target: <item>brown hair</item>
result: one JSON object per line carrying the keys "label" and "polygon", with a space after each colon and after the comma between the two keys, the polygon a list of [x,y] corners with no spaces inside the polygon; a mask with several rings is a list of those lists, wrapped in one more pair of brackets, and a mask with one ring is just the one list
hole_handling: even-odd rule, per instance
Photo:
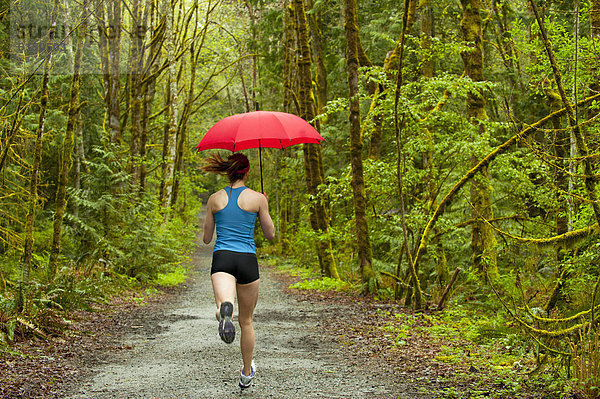
{"label": "brown hair", "polygon": [[242,179],[249,170],[250,166],[248,158],[243,153],[235,153],[231,155],[225,161],[218,152],[207,159],[206,158],[205,164],[202,168],[203,171],[225,175],[229,178],[230,183],[233,183],[238,180]]}

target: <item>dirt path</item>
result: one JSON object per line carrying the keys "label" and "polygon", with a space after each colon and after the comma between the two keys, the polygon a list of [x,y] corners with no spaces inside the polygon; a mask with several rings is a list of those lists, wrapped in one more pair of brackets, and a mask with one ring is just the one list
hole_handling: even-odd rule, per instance
{"label": "dirt path", "polygon": [[284,293],[283,287],[268,269],[261,269],[261,292],[255,316],[257,376],[252,387],[242,392],[238,386],[241,357],[239,349],[239,335],[231,346],[224,344],[218,336],[214,302],[209,277],[211,247],[203,246],[194,256],[193,261],[196,265],[197,276],[174,302],[165,305],[158,311],[149,312],[129,326],[131,332],[117,339],[119,350],[107,350],[101,363],[92,367],[86,379],[77,383],[66,396],[72,398],[359,398],[425,398],[423,394],[412,393],[408,387],[398,385],[391,376],[381,375],[360,362],[347,360],[343,349],[329,333],[320,331],[323,319],[329,317],[343,317],[344,309],[326,309],[325,305],[299,301]]}

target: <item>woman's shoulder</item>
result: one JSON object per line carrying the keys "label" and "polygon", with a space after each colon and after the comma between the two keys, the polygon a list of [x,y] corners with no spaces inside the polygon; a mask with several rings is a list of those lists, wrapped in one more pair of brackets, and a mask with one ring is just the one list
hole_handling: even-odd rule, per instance
{"label": "woman's shoulder", "polygon": [[217,191],[210,195],[209,200],[209,201],[212,200],[214,201],[215,200],[222,197],[223,195],[227,195],[226,194],[224,189],[221,189]]}
{"label": "woman's shoulder", "polygon": [[264,197],[263,195],[251,189],[247,188],[248,189],[243,190],[238,201],[238,205],[243,209],[250,212],[258,212],[261,206],[261,202]]}
{"label": "woman's shoulder", "polygon": [[227,205],[227,195],[224,189],[222,189],[210,195],[208,202],[212,205],[212,208],[216,211],[217,211],[223,208]]}
{"label": "woman's shoulder", "polygon": [[243,192],[243,194],[249,198],[259,200],[264,197],[263,194],[249,188],[246,188]]}
{"label": "woman's shoulder", "polygon": [[244,193],[252,195],[258,195],[261,194],[256,191],[248,187],[244,187],[246,188],[243,191]]}

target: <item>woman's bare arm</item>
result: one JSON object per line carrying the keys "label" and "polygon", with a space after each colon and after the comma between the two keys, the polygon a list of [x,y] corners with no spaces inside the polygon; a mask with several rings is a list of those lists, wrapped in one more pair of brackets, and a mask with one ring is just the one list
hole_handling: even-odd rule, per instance
{"label": "woman's bare arm", "polygon": [[265,195],[261,195],[259,206],[259,210],[258,215],[260,223],[264,236],[271,242],[275,237],[275,230],[273,222],[269,213],[268,204],[268,199]]}
{"label": "woman's bare arm", "polygon": [[213,196],[211,196],[207,203],[206,210],[206,214],[204,223],[203,234],[203,242],[208,245],[212,240],[215,228],[214,216],[212,211],[213,207]]}

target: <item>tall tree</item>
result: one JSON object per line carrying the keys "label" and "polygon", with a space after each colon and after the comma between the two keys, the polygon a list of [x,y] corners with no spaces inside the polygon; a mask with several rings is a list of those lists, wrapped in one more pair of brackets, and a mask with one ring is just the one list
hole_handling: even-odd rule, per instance
{"label": "tall tree", "polygon": [[73,74],[70,91],[70,98],[68,112],[68,116],[64,139],[59,158],[60,159],[59,170],[56,194],[56,208],[53,225],[53,234],[50,254],[48,271],[50,280],[54,278],[56,274],[58,266],[58,258],[60,253],[62,224],[67,203],[66,196],[66,188],[68,184],[68,176],[72,166],[72,155],[74,147],[74,132],[80,112],[80,86],[81,76],[80,72],[81,68],[82,54],[85,41],[87,27],[86,23],[87,17],[87,3],[84,3],[81,13],[81,22],[77,28],[78,38],[77,46],[73,61]]}
{"label": "tall tree", "polygon": [[163,208],[168,207],[171,202],[174,180],[174,172],[176,156],[176,150],[177,126],[179,115],[179,103],[178,78],[175,51],[176,31],[174,25],[175,16],[174,13],[174,2],[178,0],[164,0],[162,8],[165,12],[165,42],[167,54],[168,70],[168,94],[167,99],[168,117],[164,135],[160,202]]}
{"label": "tall tree", "polygon": [[[595,43],[596,49],[600,41],[600,0],[591,0],[590,15],[591,39]],[[596,61],[592,68],[592,73],[593,79],[590,85],[590,93],[595,93],[600,92],[600,75],[598,70],[598,66],[600,59],[596,51]],[[590,117],[597,115],[598,111],[597,109],[592,109],[591,112]]]}
{"label": "tall tree", "polygon": [[138,186],[140,181],[140,172],[141,160],[140,155],[142,122],[141,122],[143,98],[143,79],[144,47],[148,13],[151,4],[147,3],[143,7],[139,0],[132,0],[131,7],[130,49],[128,64],[128,94],[130,129],[131,137],[130,141],[131,171],[134,186]]}
{"label": "tall tree", "polygon": [[398,54],[396,84],[394,96],[394,127],[397,151],[397,172],[398,192],[400,201],[401,221],[404,242],[400,251],[406,250],[409,265],[408,270],[411,276],[412,287],[407,292],[406,303],[409,304],[414,294],[415,302],[415,309],[420,309],[422,305],[422,292],[418,272],[418,255],[413,262],[411,251],[408,248],[409,236],[406,218],[406,204],[404,192],[404,168],[406,158],[404,148],[404,138],[402,133],[405,129],[405,113],[400,120],[399,106],[400,97],[404,82],[403,65],[404,67],[404,57],[407,35],[410,22],[411,8],[411,0],[405,0],[400,39],[396,46],[399,50]]}
{"label": "tall tree", "polygon": [[322,113],[322,109],[326,105],[328,98],[328,92],[327,71],[325,63],[325,40],[323,34],[323,24],[320,10],[312,9],[314,6],[312,0],[309,0],[308,5],[312,10],[312,12],[307,16],[310,26],[312,49],[312,54],[314,59],[315,71],[316,100],[317,112],[318,114]]}
{"label": "tall tree", "polygon": [[589,149],[581,128],[577,122],[577,118],[574,107],[568,98],[563,83],[563,78],[551,43],[548,37],[548,33],[539,13],[537,6],[533,0],[530,0],[530,4],[534,13],[540,29],[541,38],[547,53],[561,100],[566,111],[567,119],[571,130],[575,139],[577,150],[582,160],[584,172],[584,186],[595,217],[596,223],[600,224],[600,206],[597,201],[596,182],[594,171]]}
{"label": "tall tree", "polygon": [[367,203],[364,178],[362,153],[363,143],[361,131],[359,93],[358,80],[358,33],[357,10],[356,0],[345,0],[346,61],[347,62],[350,109],[349,119],[350,123],[350,155],[351,161],[353,198],[356,233],[356,243],[358,250],[358,259],[362,280],[367,290],[374,290],[375,275],[372,265],[372,254],[367,217],[366,215]]}
{"label": "tall tree", "polygon": [[140,142],[139,155],[140,159],[139,178],[139,192],[141,197],[145,193],[147,172],[146,167],[147,147],[149,132],[150,118],[153,108],[156,91],[156,81],[160,71],[159,63],[161,53],[160,49],[164,40],[165,26],[165,21],[164,14],[160,13],[157,0],[152,0],[150,4],[149,17],[150,41],[143,69],[143,75],[141,93],[143,99],[142,103],[140,121]]}
{"label": "tall tree", "polygon": [[[429,81],[434,77],[435,71],[435,59],[433,49],[433,44],[435,29],[434,8],[429,0],[422,0],[419,5],[421,8],[421,34],[420,38],[421,60],[421,75],[424,81]],[[425,171],[425,180],[423,186],[423,199],[427,205],[426,208],[429,214],[435,209],[437,201],[437,189],[436,168],[434,164],[435,140],[427,120],[422,123],[421,133],[425,143],[425,149],[422,154],[422,167]],[[436,263],[436,277],[438,284],[442,284],[448,277],[448,266],[446,260],[445,250],[442,241],[438,239],[436,243],[437,250]],[[428,105],[423,108],[426,113],[431,113],[435,107]]]}
{"label": "tall tree", "polygon": [[27,207],[27,213],[25,221],[23,252],[21,258],[21,279],[16,300],[16,307],[19,312],[23,311],[25,296],[25,290],[30,281],[31,262],[33,257],[34,231],[35,215],[38,204],[38,188],[40,177],[40,170],[42,158],[42,154],[43,140],[46,127],[46,120],[48,108],[49,81],[50,75],[53,46],[55,40],[57,19],[60,5],[59,0],[54,0],[50,24],[48,32],[48,45],[45,52],[43,62],[44,67],[43,72],[42,82],[40,90],[40,107],[39,118],[34,146],[33,162],[31,172],[29,188],[29,195]]}
{"label": "tall tree", "polygon": [[[295,33],[296,31],[296,17],[294,11],[294,7],[291,5],[287,5],[284,9],[284,50],[283,89],[283,110],[286,112],[293,112],[292,107],[294,100],[294,90],[296,81],[295,66],[297,64],[296,55]],[[296,106],[296,112],[299,112],[298,106]]]}
{"label": "tall tree", "polygon": [[100,0],[96,0],[94,11],[98,27],[99,35],[98,41],[101,66],[103,72],[104,94],[104,98],[106,109],[106,118],[109,130],[109,135],[111,143],[120,143],[122,138],[122,132],[120,106],[120,99],[121,85],[120,81],[121,43],[121,30],[122,26],[121,9],[121,0],[112,0],[107,2]]}
{"label": "tall tree", "polygon": [[[371,138],[369,148],[369,157],[373,159],[379,159],[381,154],[381,147],[383,139],[383,135],[384,117],[382,108],[388,93],[380,83],[376,88],[373,94],[373,98],[367,118],[372,118],[373,122],[369,134]],[[393,49],[386,57],[383,67],[384,72],[388,79],[392,80],[392,71],[398,70],[398,64],[401,50],[400,43],[403,41],[401,36],[397,41]],[[402,28],[407,32],[409,32],[415,20],[416,4],[416,0],[409,0],[406,6],[405,17],[406,15],[406,27]]]}
{"label": "tall tree", "polygon": [[[489,220],[493,218],[491,192],[488,168],[484,166],[471,184],[470,192],[471,212],[472,218],[478,220],[472,225],[471,240],[473,268],[481,274],[489,273],[493,275],[496,270],[496,240],[493,230],[485,220]],[[460,23],[463,37],[469,49],[461,53],[464,65],[465,75],[475,82],[484,81],[483,68],[483,38],[481,14],[481,0],[461,0],[463,11],[463,16]],[[466,105],[468,118],[478,131],[478,135],[483,135],[485,127],[482,122],[488,118],[485,108],[485,100],[481,92],[471,90],[467,95]],[[478,154],[472,154],[471,159],[471,166],[477,165],[478,160]]]}
{"label": "tall tree", "polygon": [[[310,214],[311,224],[317,235],[317,252],[323,273],[328,277],[339,278],[336,264],[333,255],[331,240],[329,236],[329,220],[323,198],[318,197],[318,187],[325,182],[322,162],[321,147],[317,144],[303,144],[305,174],[308,194],[313,197],[311,201]],[[310,53],[308,27],[303,0],[293,0],[296,18],[296,29],[298,44],[298,66],[299,84],[298,93],[301,117],[308,121],[312,121],[315,116],[315,107],[312,86],[311,57]]]}

